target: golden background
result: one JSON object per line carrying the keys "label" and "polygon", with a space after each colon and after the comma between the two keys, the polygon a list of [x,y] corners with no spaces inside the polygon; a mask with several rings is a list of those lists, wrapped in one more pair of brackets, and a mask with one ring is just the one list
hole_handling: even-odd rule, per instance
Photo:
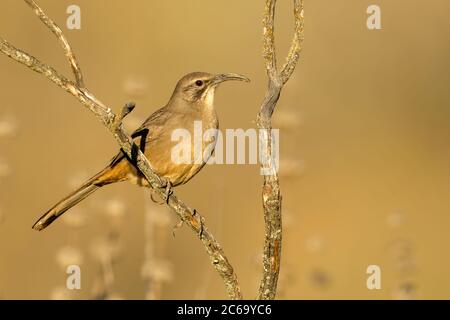
{"label": "golden background", "polygon": [[[298,68],[285,89],[278,106],[275,125],[281,128],[281,181],[284,203],[284,240],[279,299],[333,299],[450,298],[450,261],[447,251],[450,222],[450,136],[449,115],[450,55],[448,1],[364,0],[331,1],[307,0],[305,4],[306,26],[304,48]],[[114,140],[98,121],[63,90],[5,56],[0,56],[0,299],[84,298],[171,299],[227,298],[223,286],[197,238],[185,226],[171,234],[177,219],[162,207],[149,203],[147,192],[129,184],[115,184],[99,191],[40,234],[30,228],[36,219],[84,179],[100,170],[118,150]],[[127,101],[136,101],[137,109],[127,120],[128,130],[136,128],[144,118],[167,101],[178,78],[191,71],[238,72],[252,78],[252,84],[230,83],[222,86],[215,100],[222,128],[252,128],[267,83],[261,51],[261,21],[264,1],[248,0],[132,1],[42,0],[38,2],[64,30],[79,59],[87,87],[116,111]],[[261,274],[260,260],[264,231],[260,197],[261,179],[257,165],[209,165],[187,185],[175,189],[182,199],[205,216],[209,227],[223,246],[238,275],[246,298],[255,298]],[[2,0],[0,6],[0,36],[69,75],[70,71],[57,40],[22,1]],[[292,2],[279,0],[276,33],[280,62],[288,49],[293,29]],[[65,290],[66,264],[80,263],[83,289],[74,293]],[[366,8],[373,3],[382,6],[382,30],[368,31]],[[74,3],[81,7],[81,30],[66,30],[67,6]],[[366,268],[373,264],[381,266],[381,290],[368,290]]]}

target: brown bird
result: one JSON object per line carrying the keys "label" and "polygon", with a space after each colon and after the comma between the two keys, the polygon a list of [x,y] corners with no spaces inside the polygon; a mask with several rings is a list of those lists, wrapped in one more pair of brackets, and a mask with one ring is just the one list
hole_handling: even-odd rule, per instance
{"label": "brown bird", "polygon": [[[210,129],[218,129],[219,124],[217,115],[214,106],[214,97],[216,88],[224,81],[232,80],[249,81],[249,79],[241,75],[231,73],[215,75],[202,72],[195,72],[187,75],[180,79],[167,105],[156,111],[133,133],[132,137],[148,159],[155,173],[167,179],[170,186],[177,186],[187,182],[200,171],[210,157],[214,149],[216,137],[211,141],[202,141],[202,150],[208,149],[207,154],[203,155],[203,150],[201,159],[194,159],[195,141],[191,137],[191,161],[173,161],[172,149],[178,142],[173,140],[173,133],[176,129],[180,129],[194,137],[194,121],[200,121],[202,133]],[[69,209],[90,195],[99,188],[112,183],[127,181],[143,186],[148,186],[148,183],[142,175],[128,159],[121,150],[105,168],[88,180],[79,188],[64,198],[44,214],[32,227],[36,230],[42,230]]]}

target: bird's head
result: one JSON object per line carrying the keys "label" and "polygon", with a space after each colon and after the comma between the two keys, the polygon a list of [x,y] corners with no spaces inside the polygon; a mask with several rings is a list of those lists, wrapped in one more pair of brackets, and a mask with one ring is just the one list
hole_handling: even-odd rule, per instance
{"label": "bird's head", "polygon": [[178,100],[180,98],[189,103],[212,105],[216,88],[223,82],[233,80],[250,82],[250,81],[247,77],[237,74],[230,73],[218,74],[213,74],[202,72],[194,72],[187,75],[180,79],[175,89],[173,99],[175,96]]}

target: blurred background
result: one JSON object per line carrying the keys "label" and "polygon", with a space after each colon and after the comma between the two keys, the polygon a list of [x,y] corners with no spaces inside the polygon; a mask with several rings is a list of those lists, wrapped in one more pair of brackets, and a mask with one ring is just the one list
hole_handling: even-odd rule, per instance
{"label": "blurred background", "polygon": [[[450,125],[450,83],[449,2],[444,0],[419,1],[353,0],[339,1],[305,0],[306,26],[304,48],[296,73],[285,88],[274,118],[274,126],[281,129],[281,185],[283,194],[284,240],[278,298],[283,299],[379,299],[450,298],[450,258],[446,249],[450,239]],[[72,97],[41,76],[0,55],[0,299],[226,299],[225,289],[196,236],[186,227],[172,231],[177,222],[174,214],[151,202],[147,191],[126,183],[107,186],[70,211],[44,232],[38,233],[30,228],[37,218],[80,183],[103,167],[118,150],[115,142],[101,124]],[[81,63],[87,87],[116,111],[127,101],[136,101],[137,107],[125,122],[131,132],[151,113],[166,103],[178,78],[191,71],[236,72],[250,76],[252,84],[230,83],[221,88],[215,101],[222,128],[253,128],[267,82],[261,51],[261,21],[264,1],[218,0],[163,1],[43,0],[37,1],[63,29]],[[177,195],[204,215],[209,227],[224,248],[239,277],[245,297],[256,297],[260,276],[264,229],[260,195],[262,178],[256,165],[209,165],[187,185],[177,188]],[[22,1],[3,0],[0,5],[0,36],[70,76],[70,70],[57,40]],[[288,50],[293,28],[292,2],[279,0],[276,35],[280,62]],[[66,290],[66,266],[72,264],[81,265],[81,290]],[[368,31],[366,8],[373,3],[381,6],[382,30]],[[81,30],[66,30],[67,6],[75,4],[81,7]],[[381,269],[381,290],[367,290],[367,266],[378,265]]]}

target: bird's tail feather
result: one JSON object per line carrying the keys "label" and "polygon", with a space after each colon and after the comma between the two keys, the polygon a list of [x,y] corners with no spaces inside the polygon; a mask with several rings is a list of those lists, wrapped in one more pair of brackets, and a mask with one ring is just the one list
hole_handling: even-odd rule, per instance
{"label": "bird's tail feather", "polygon": [[110,167],[107,167],[84,183],[82,186],[70,194],[60,201],[43,215],[33,226],[32,228],[39,231],[43,230],[55,220],[68,210],[86,198],[98,189],[103,185],[100,181],[101,177],[110,170]]}

